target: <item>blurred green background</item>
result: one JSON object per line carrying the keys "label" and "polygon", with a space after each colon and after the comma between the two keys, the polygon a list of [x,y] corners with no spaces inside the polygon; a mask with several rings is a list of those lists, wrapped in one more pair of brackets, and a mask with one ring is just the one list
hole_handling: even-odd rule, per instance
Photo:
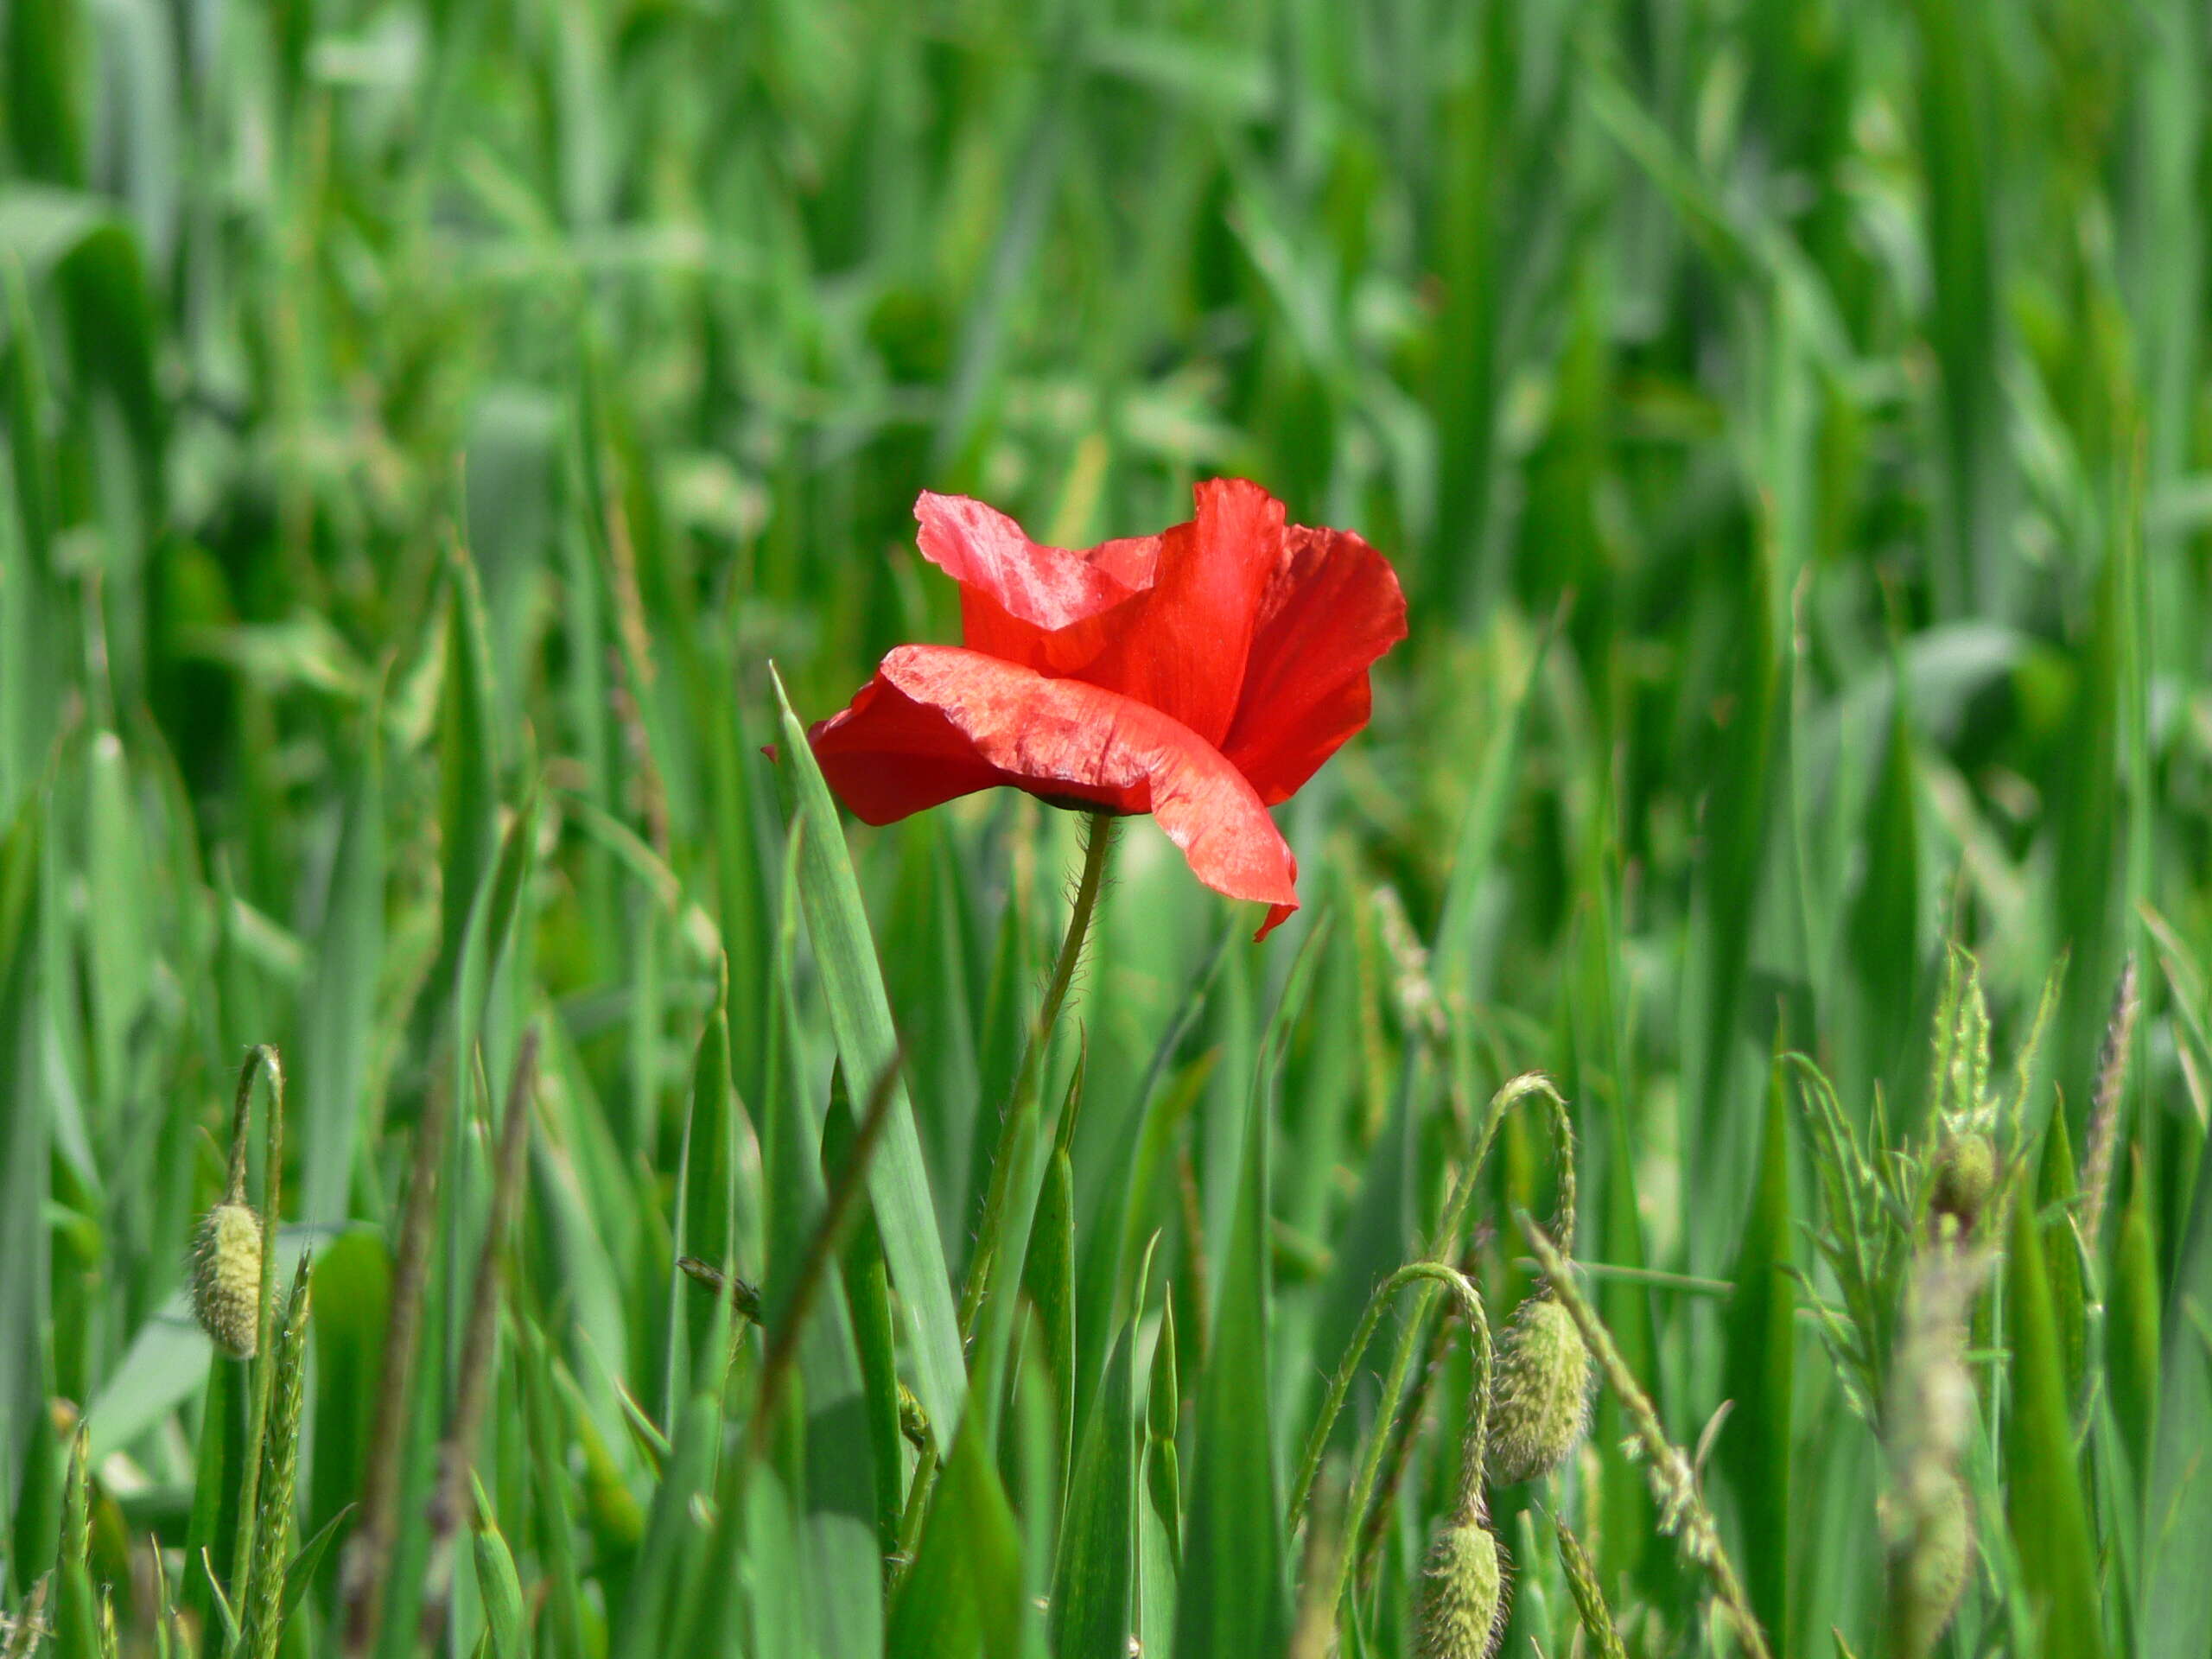
{"label": "blurred green background", "polygon": [[[2082,1126],[2115,980],[2132,952],[2143,985],[2123,1167],[2171,1274],[2204,1135],[2212,924],[2212,398],[2206,372],[2207,17],[2180,0],[1410,0],[899,5],[797,0],[4,0],[0,77],[0,817],[11,822],[0,1091],[0,1494],[47,1469],[42,1401],[94,1399],[178,1283],[238,1053],[270,1039],[289,1060],[297,1217],[389,1224],[478,883],[528,795],[537,864],[487,1064],[499,1080],[523,1014],[550,1012],[549,1065],[582,1126],[543,1181],[572,1203],[537,1247],[599,1294],[583,1392],[623,1456],[607,1374],[660,1410],[670,1187],[723,952],[737,1098],[771,1094],[782,810],[758,745],[774,737],[772,658],[805,720],[831,712],[893,643],[957,637],[952,588],[912,552],[911,502],[922,487],[980,495],[1064,545],[1184,518],[1195,478],[1238,473],[1385,550],[1405,582],[1414,636],[1379,669],[1376,721],[1281,817],[1306,868],[1306,914],[1268,949],[1237,948],[1170,1073],[1204,1050],[1185,1196],[1162,1184],[1155,1221],[1226,1230],[1257,1034],[1304,931],[1332,916],[1318,1026],[1300,1027],[1275,1169],[1283,1270],[1319,1279],[1303,1318],[1341,1336],[1352,1244],[1395,1261],[1436,1196],[1409,1177],[1400,1238],[1353,1200],[1402,1090],[1428,1137],[1450,1112],[1399,1069],[1421,1014],[1419,951],[1485,1081],[1541,1065],[1579,1106],[1586,1255],[1719,1275],[1739,1251],[1775,1048],[1812,1052],[1853,1112],[1916,1124],[1945,939],[1978,952],[2008,1055],[2053,964],[2068,963],[2034,1112]],[[1055,936],[1067,826],[1026,801],[991,797],[852,841],[907,1047],[944,1249],[957,1265],[1016,1014]],[[1109,1156],[1222,915],[1147,825],[1131,834],[1086,996],[1093,1091],[1076,1166]],[[1707,1302],[1612,1285],[1607,1303],[1684,1440],[1728,1393]],[[1871,1605],[1869,1541],[1774,1568],[1770,1621],[1798,1651]],[[1872,1455],[1803,1379],[1780,1431],[1825,1468]],[[1601,1563],[1679,1611],[1629,1538],[1626,1476]],[[1807,1528],[1866,1510],[1865,1474],[1798,1508]],[[1337,1353],[1290,1351],[1285,1425]],[[1515,1137],[1505,1178],[1533,1198],[1541,1141]]]}

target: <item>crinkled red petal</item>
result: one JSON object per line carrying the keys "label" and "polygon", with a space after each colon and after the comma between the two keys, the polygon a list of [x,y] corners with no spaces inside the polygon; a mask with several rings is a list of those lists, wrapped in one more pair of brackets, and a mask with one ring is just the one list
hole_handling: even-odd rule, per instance
{"label": "crinkled red petal", "polygon": [[1286,514],[1282,504],[1255,484],[1242,480],[1213,480],[1197,486],[1195,519],[1164,532],[1150,588],[1127,613],[1119,613],[1111,641],[1080,671],[1081,677],[1167,714],[1215,746],[1224,741],[1236,710],[1255,623],[1281,558]]}
{"label": "crinkled red petal", "polygon": [[1010,518],[973,499],[924,493],[916,502],[919,550],[961,586],[963,641],[968,647],[1058,676],[1075,674],[1096,657],[1125,620],[1116,611],[1150,587],[1161,537],[1153,537],[1112,541],[1084,551],[1071,551],[1033,542]]}
{"label": "crinkled red petal", "polygon": [[977,789],[1001,783],[1055,799],[1080,799],[1124,813],[1149,813],[1179,849],[1199,880],[1229,896],[1270,905],[1263,934],[1296,908],[1295,859],[1249,783],[1209,741],[1157,709],[1085,682],[1050,678],[1022,665],[963,648],[913,645],[894,649],[848,709],[816,727],[810,739],[828,782],[850,809],[869,823],[883,823]]}
{"label": "crinkled red petal", "polygon": [[1269,805],[1291,797],[1345,740],[1365,726],[1370,715],[1370,668],[1406,634],[1406,604],[1396,577],[1382,555],[1351,532],[1293,526],[1286,536],[1282,556],[1263,600],[1245,667],[1242,697],[1222,749]]}

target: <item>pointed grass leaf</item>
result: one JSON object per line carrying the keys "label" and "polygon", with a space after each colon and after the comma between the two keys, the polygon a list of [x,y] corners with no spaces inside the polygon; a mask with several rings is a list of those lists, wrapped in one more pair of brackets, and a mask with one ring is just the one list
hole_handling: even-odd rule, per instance
{"label": "pointed grass leaf", "polygon": [[[796,817],[809,827],[800,849],[800,893],[838,1047],[850,1076],[871,1080],[885,1077],[897,1062],[898,1044],[859,889],[827,786],[779,679],[777,683],[782,741],[781,768],[791,777]],[[966,1380],[957,1322],[914,1116],[903,1082],[893,1077],[889,1121],[868,1173],[868,1187],[893,1280],[906,1312],[918,1392],[937,1435],[961,1420]]]}
{"label": "pointed grass leaf", "polygon": [[484,1609],[488,1649],[493,1659],[525,1659],[530,1651],[523,1590],[513,1555],[499,1528],[487,1520],[474,1532],[474,1550],[479,1592]]}
{"label": "pointed grass leaf", "polygon": [[893,1599],[885,1650],[888,1659],[1018,1659],[1022,1619],[1020,1537],[1015,1517],[977,1431],[983,1414],[977,1410],[957,1434],[942,1469],[912,1567]]}
{"label": "pointed grass leaf", "polygon": [[300,1053],[302,1181],[300,1216],[308,1222],[339,1222],[345,1215],[372,1068],[376,1007],[385,948],[385,810],[379,741],[380,720],[373,712],[362,728],[361,753],[343,804],[337,849],[323,897],[320,938],[302,1002]]}
{"label": "pointed grass leaf", "polygon": [[2163,1338],[2145,1538],[2144,1586],[2138,1611],[2144,1653],[2189,1651],[2212,1625],[2212,1575],[2204,1566],[2212,1557],[2212,1471],[2205,1465],[2206,1425],[2212,1422],[2212,1157],[2201,1160],[2184,1235],[2177,1252],[2161,1323]]}
{"label": "pointed grass leaf", "polygon": [[1279,1651],[1289,1634],[1290,1615],[1280,1489],[1268,1401],[1271,1307],[1268,1184],[1269,1090],[1262,1085],[1253,1090],[1236,1207],[1220,1276],[1220,1303],[1199,1376],[1189,1509],[1184,1522],[1174,1650],[1178,1659],[1229,1654],[1270,1655]]}
{"label": "pointed grass leaf", "polygon": [[1136,1389],[1136,1331],[1134,1320],[1122,1327],[1109,1357],[1103,1382],[1090,1404],[1064,1509],[1051,1599],[1050,1630],[1055,1659],[1125,1659],[1134,1621],[1138,1527],[1136,1459],[1141,1428]]}
{"label": "pointed grass leaf", "polygon": [[1740,1554],[1751,1604],[1768,1631],[1786,1631],[1792,1548],[1792,1460],[1796,1324],[1793,1250],[1796,1235],[1790,1203],[1789,1097],[1785,1068],[1778,1057],[1771,1067],[1758,1178],[1732,1275],[1736,1289],[1727,1306],[1727,1395],[1734,1408],[1720,1451],[1739,1505],[1743,1540]]}
{"label": "pointed grass leaf", "polygon": [[2016,1199],[2007,1251],[2005,1307],[2010,1317],[2012,1401],[2005,1421],[2006,1514],[2025,1586],[2041,1627],[2044,1659],[2102,1659],[2103,1641],[2096,1553],[2073,1444],[2062,1334],[2032,1205]]}

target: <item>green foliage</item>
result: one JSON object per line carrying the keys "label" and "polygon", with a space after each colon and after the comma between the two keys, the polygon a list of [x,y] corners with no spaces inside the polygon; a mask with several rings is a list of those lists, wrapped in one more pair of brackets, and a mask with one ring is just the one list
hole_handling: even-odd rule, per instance
{"label": "green foliage", "polygon": [[[1522,0],[1100,3],[347,0],[256,9],[0,0],[0,1653],[840,1659],[1313,1651],[1406,1659],[1432,1537],[1471,1494],[1509,1554],[1507,1651],[1741,1652],[1740,1603],[1773,1654],[2180,1654],[2212,1625],[2212,411],[2205,327],[2211,35],[2188,6],[1913,0],[1562,7]],[[894,642],[956,638],[957,599],[912,545],[919,489],[982,495],[1059,545],[1155,530],[1213,473],[1241,473],[1385,551],[1408,590],[1412,637],[1377,671],[1373,723],[1281,810],[1306,909],[1265,947],[1139,822],[1092,863],[1066,814],[989,793],[880,831],[840,818],[804,741]],[[1559,1468],[1494,1491],[1467,1473],[1475,1325],[1535,1288],[1520,1211],[1568,1210],[1567,1283],[1624,1377]],[[237,1176],[265,1247],[229,1300],[235,1359],[193,1320],[193,1233]],[[543,1039],[511,1227],[496,1226],[506,1080],[531,1031]],[[238,1065],[258,1045],[289,1074],[282,1134],[225,1135]],[[1069,951],[1065,883],[1087,867],[1097,912]],[[1552,1079],[1577,1151],[1544,1156]],[[2141,1016],[2106,1026],[2130,959]]]}

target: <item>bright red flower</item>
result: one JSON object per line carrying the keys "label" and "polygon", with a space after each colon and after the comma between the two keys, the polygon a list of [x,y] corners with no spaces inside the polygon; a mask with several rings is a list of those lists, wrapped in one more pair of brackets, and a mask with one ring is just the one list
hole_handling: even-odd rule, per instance
{"label": "bright red flower", "polygon": [[1007,784],[1058,804],[1154,817],[1202,881],[1229,896],[1270,906],[1260,938],[1294,911],[1296,862],[1266,809],[1289,798],[1370,716],[1370,666],[1406,634],[1404,597],[1388,563],[1357,534],[1287,524],[1284,505],[1250,482],[1217,479],[1196,487],[1196,518],[1155,536],[1113,541],[1080,553],[1035,544],[1007,517],[971,499],[923,493],[916,505],[921,552],[960,584],[964,646],[903,645],[891,652],[849,707],[809,734],[827,782],[860,818],[879,825],[978,789]]}

